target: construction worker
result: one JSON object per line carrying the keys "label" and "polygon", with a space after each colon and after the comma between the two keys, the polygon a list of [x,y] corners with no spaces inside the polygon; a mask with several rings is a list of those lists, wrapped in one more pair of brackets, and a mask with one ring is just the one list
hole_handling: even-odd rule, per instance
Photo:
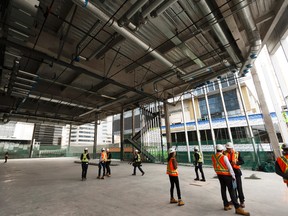
{"label": "construction worker", "polygon": [[88,164],[89,164],[90,156],[88,152],[88,148],[84,148],[84,153],[82,153],[80,157],[82,168],[82,181],[84,181],[88,178],[86,178],[87,176]]}
{"label": "construction worker", "polygon": [[223,153],[224,148],[223,145],[217,144],[216,149],[217,153],[212,155],[212,160],[213,166],[219,180],[221,188],[221,194],[224,206],[224,210],[227,211],[232,209],[232,208],[229,204],[228,199],[227,201],[226,189],[227,187],[233,204],[235,208],[235,213],[238,214],[243,215],[250,216],[249,212],[244,211],[244,209],[240,207],[240,205],[237,200],[234,188],[233,190],[233,185],[235,185],[235,174],[231,165],[227,157]]}
{"label": "construction worker", "polygon": [[[178,175],[178,171],[177,169],[178,165],[175,155],[176,157],[176,150],[173,148],[171,148],[167,151],[169,152],[167,168],[166,174],[170,175],[169,176],[170,184],[170,203],[178,203],[178,206],[183,206],[184,204],[184,203],[181,198],[181,194],[179,180]],[[178,198],[178,202],[174,197],[174,185],[176,185],[177,194]]]}
{"label": "construction worker", "polygon": [[276,174],[280,175],[283,178],[284,184],[285,182],[288,188],[288,144],[286,143],[285,142],[282,146],[283,156],[278,157],[275,163],[275,170]]}
{"label": "construction worker", "polygon": [[107,159],[106,164],[106,169],[107,171],[106,176],[109,177],[111,176],[111,171],[110,167],[112,156],[110,151],[108,147],[106,150]]}
{"label": "construction worker", "polygon": [[[193,180],[200,181],[198,180],[203,181],[205,182],[206,181],[205,178],[204,173],[202,167],[203,161],[201,152],[199,152],[199,150],[197,146],[195,146],[194,149],[194,156],[195,160],[194,162],[195,168],[196,178]],[[199,179],[198,170],[198,168],[201,174],[201,178],[202,176],[201,180]]]}
{"label": "construction worker", "polygon": [[100,179],[101,171],[102,167],[103,169],[103,174],[101,178],[102,179],[104,179],[105,173],[105,169],[107,158],[106,151],[105,153],[105,148],[103,148],[102,147],[100,156],[99,160],[98,169],[98,174],[97,179]]}
{"label": "construction worker", "polygon": [[224,155],[226,155],[229,161],[232,166],[233,170],[235,174],[237,188],[236,188],[238,195],[241,207],[244,208],[245,206],[244,201],[245,203],[245,199],[242,186],[242,180],[241,178],[242,174],[241,169],[240,169],[242,164],[244,164],[244,162],[241,156],[240,157],[240,152],[236,152],[233,147],[233,145],[231,142],[227,142],[225,146],[226,148],[226,152],[225,150]]}
{"label": "construction worker", "polygon": [[136,149],[134,152],[134,157],[132,161],[133,167],[134,165],[133,174],[131,175],[136,175],[136,170],[137,166],[138,168],[142,174],[142,176],[146,173],[142,170],[141,165],[142,167],[141,163],[141,159],[140,152]]}

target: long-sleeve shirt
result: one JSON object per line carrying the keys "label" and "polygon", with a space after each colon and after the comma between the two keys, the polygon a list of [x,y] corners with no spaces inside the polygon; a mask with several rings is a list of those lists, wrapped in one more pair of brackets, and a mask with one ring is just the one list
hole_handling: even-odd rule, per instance
{"label": "long-sleeve shirt", "polygon": [[235,174],[232,166],[231,165],[227,156],[224,156],[224,161],[227,167],[229,172],[231,175],[234,180],[235,178]]}

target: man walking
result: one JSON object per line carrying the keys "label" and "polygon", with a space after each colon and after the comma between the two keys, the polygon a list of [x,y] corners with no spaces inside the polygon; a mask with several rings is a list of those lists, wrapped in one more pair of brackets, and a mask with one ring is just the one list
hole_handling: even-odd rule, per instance
{"label": "man walking", "polygon": [[138,166],[138,168],[142,174],[142,176],[146,173],[142,170],[141,165],[142,167],[141,162],[141,157],[139,151],[136,149],[134,152],[134,157],[132,161],[133,163],[134,168],[133,170],[133,174],[131,175],[136,175],[136,169]]}
{"label": "man walking", "polygon": [[231,165],[227,157],[223,153],[224,148],[222,145],[218,144],[216,148],[217,153],[212,155],[212,160],[213,166],[219,180],[221,188],[221,194],[224,206],[224,210],[227,211],[232,209],[232,208],[229,204],[226,193],[226,188],[228,188],[228,191],[230,195],[230,197],[235,208],[235,213],[238,214],[243,215],[250,216],[250,213],[245,211],[240,206],[237,200],[236,196],[235,191],[233,188],[233,181],[235,181],[235,174]]}
{"label": "man walking", "polygon": [[[195,146],[194,149],[194,156],[195,160],[194,162],[195,168],[196,178],[193,180],[200,181],[198,180],[205,182],[206,181],[205,178],[204,173],[202,167],[203,161],[202,157],[203,159],[201,152],[199,152],[199,150],[197,146]],[[198,170],[200,171],[201,175],[201,180],[199,178]]]}

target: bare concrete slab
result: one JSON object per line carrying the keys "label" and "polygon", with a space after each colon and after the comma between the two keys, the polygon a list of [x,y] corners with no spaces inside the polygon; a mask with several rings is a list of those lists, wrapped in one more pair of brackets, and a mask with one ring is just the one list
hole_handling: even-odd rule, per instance
{"label": "bare concrete slab", "polygon": [[[81,181],[81,164],[74,163],[75,158],[55,158],[53,159],[31,159],[9,160],[7,164],[0,164],[0,215],[19,215],[24,216],[45,215],[84,215],[126,216],[149,215],[153,216],[198,215],[204,216],[227,215],[235,215],[234,209],[226,212],[223,208],[220,193],[220,186],[212,168],[203,168],[208,181],[199,183],[194,181],[195,176],[193,167],[185,166],[179,166],[181,192],[185,205],[180,207],[175,204],[169,204],[169,182],[165,165],[157,164],[143,164],[144,176],[140,175],[139,170],[136,176],[131,176],[133,167],[121,161],[118,166],[112,166],[112,176],[103,180],[96,179],[98,171],[98,166],[89,166],[88,171],[87,181]],[[243,177],[248,177],[254,174],[260,179],[243,179],[243,185],[246,198],[246,209],[254,216],[272,215],[277,216],[287,215],[288,209],[288,188],[282,183],[282,179],[273,173],[267,173],[244,170]]]}

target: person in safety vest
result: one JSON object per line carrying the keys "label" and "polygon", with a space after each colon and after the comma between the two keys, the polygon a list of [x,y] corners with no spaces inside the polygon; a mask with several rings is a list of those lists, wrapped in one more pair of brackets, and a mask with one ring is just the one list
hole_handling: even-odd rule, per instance
{"label": "person in safety vest", "polygon": [[[200,181],[198,180],[203,181],[205,182],[206,181],[205,178],[204,173],[202,167],[203,162],[203,158],[201,152],[199,152],[199,150],[197,146],[195,146],[194,149],[194,156],[195,160],[194,162],[195,168],[196,178],[193,180]],[[201,180],[199,179],[198,170],[198,168],[201,174],[201,178],[202,176]]]}
{"label": "person in safety vest", "polygon": [[111,176],[111,168],[110,167],[112,156],[110,151],[108,147],[106,150],[107,158],[106,165],[106,169],[107,171],[106,176],[109,177]]}
{"label": "person in safety vest", "polygon": [[85,148],[83,153],[82,153],[80,157],[82,168],[82,181],[85,181],[87,178],[87,174],[88,166],[90,158],[90,156],[88,152],[88,148]]}
{"label": "person in safety vest", "polygon": [[[224,153],[228,158],[229,161],[232,166],[233,170],[235,174],[236,182],[237,186],[236,191],[238,192],[238,196],[240,201],[240,205],[243,209],[245,207],[245,203],[244,205],[245,199],[242,186],[242,182],[241,175],[242,177],[241,166],[239,166],[245,163],[240,155],[240,152],[236,152],[233,147],[233,145],[231,142],[227,142],[225,146],[226,147],[226,151]],[[237,192],[236,195],[237,197]]]}
{"label": "person in safety vest", "polygon": [[105,148],[103,148],[102,147],[100,156],[99,160],[98,169],[98,174],[97,179],[100,179],[101,171],[102,167],[103,169],[103,174],[101,178],[102,179],[104,179],[105,174],[105,170],[107,158],[107,155],[105,151]]}
{"label": "person in safety vest", "polygon": [[224,210],[227,211],[232,209],[232,208],[229,204],[226,193],[226,188],[228,188],[228,191],[230,195],[230,197],[235,208],[235,213],[238,214],[243,215],[250,216],[250,213],[245,211],[244,210],[240,205],[237,200],[235,192],[235,187],[232,185],[235,185],[236,180],[235,179],[235,174],[231,165],[228,159],[229,158],[222,153],[224,149],[223,145],[217,144],[216,149],[217,153],[212,155],[212,160],[213,166],[219,180],[221,188],[221,194],[224,206]]}
{"label": "person in safety vest", "polygon": [[136,175],[136,170],[137,166],[138,168],[142,174],[142,176],[146,173],[142,170],[141,165],[142,167],[141,162],[141,157],[139,151],[136,149],[134,152],[134,157],[132,161],[133,167],[134,165],[133,174],[131,175]]}
{"label": "person in safety vest", "polygon": [[[175,159],[176,154],[176,150],[173,148],[171,148],[167,151],[169,152],[167,168],[166,174],[170,175],[169,176],[170,184],[170,203],[178,203],[178,206],[183,206],[184,204],[184,203],[181,198],[180,184],[179,183],[178,172],[177,168],[178,164],[176,158]],[[176,186],[178,201],[174,198],[174,185]]]}
{"label": "person in safety vest", "polygon": [[278,157],[275,163],[275,170],[276,174],[277,174],[283,178],[284,184],[285,182],[288,188],[288,144],[286,143],[282,145],[283,156]]}

